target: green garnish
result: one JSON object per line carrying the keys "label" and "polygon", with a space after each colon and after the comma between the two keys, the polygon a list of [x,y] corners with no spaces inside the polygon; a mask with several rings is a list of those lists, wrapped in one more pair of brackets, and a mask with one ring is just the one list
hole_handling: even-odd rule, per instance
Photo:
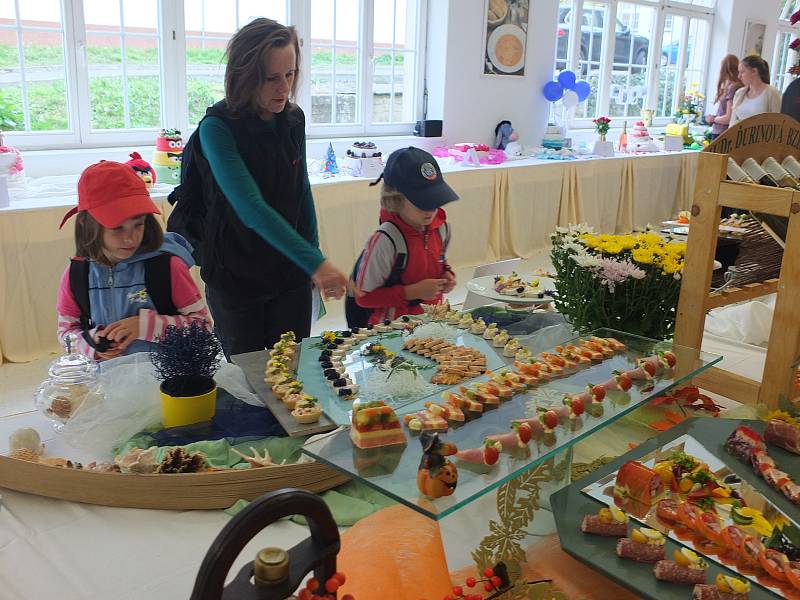
{"label": "green garnish", "polygon": [[670,457],[669,460],[678,466],[686,470],[690,470],[696,466],[697,462],[693,457],[683,452],[673,452]]}

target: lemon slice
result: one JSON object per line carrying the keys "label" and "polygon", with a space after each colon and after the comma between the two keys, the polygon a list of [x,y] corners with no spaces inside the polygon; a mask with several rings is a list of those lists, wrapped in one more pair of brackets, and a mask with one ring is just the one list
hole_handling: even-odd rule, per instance
{"label": "lemon slice", "polygon": [[628,518],[627,514],[618,508],[613,506],[612,505],[609,509],[610,514],[614,521],[618,523],[628,523]]}
{"label": "lemon slice", "polygon": [[745,581],[731,576],[724,575],[723,573],[719,573],[716,578],[715,583],[719,591],[727,593],[749,593],[751,586],[749,581]]}
{"label": "lemon slice", "polygon": [[632,531],[631,539],[639,543],[647,543],[660,545],[665,543],[665,538],[659,531],[648,528],[639,528]]}
{"label": "lemon slice", "polygon": [[690,566],[699,562],[700,560],[699,556],[693,551],[688,548],[683,547],[675,550],[673,554],[675,561],[679,564],[683,566]]}

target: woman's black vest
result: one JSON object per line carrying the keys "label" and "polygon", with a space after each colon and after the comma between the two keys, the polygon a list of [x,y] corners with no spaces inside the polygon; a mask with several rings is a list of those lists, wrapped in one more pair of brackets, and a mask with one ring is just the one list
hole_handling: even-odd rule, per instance
{"label": "woman's black vest", "polygon": [[[172,230],[173,221],[193,220],[187,237],[197,248],[196,258],[201,267],[201,275],[206,284],[214,288],[236,294],[268,295],[298,287],[310,278],[289,259],[241,221],[217,184],[201,146],[198,127],[184,149],[182,183],[175,191],[179,209],[182,201],[194,207],[195,214],[190,217],[171,214],[168,229]],[[305,175],[303,171],[302,146],[305,141],[305,118],[301,108],[290,103],[277,115],[274,130],[258,117],[233,118],[223,100],[207,109],[206,115],[221,118],[229,128],[236,142],[240,156],[261,192],[264,201],[282,216],[301,236],[310,241],[312,236],[307,227],[308,218],[303,213],[304,205],[303,198]],[[202,195],[202,204],[197,203],[197,195]],[[183,233],[179,225],[176,230]]]}

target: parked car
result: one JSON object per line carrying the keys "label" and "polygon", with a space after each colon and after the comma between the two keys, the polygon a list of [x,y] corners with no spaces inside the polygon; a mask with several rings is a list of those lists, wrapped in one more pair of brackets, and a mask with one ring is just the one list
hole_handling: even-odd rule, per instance
{"label": "parked car", "polygon": [[[615,32],[614,56],[613,61],[618,64],[647,65],[648,50],[650,42],[648,38],[634,33],[618,19]],[[602,40],[605,12],[601,9],[586,9],[582,13],[580,52],[580,61],[588,60],[599,63],[601,55]],[[557,33],[557,58],[562,59],[567,56],[570,32],[572,25],[571,19],[572,13],[571,8],[561,8],[559,12],[559,23]]]}
{"label": "parked car", "polygon": [[[676,65],[678,61],[679,49],[679,41],[673,41],[673,42],[662,47],[661,66]],[[691,55],[692,49],[691,38],[687,41],[686,56],[687,62]]]}

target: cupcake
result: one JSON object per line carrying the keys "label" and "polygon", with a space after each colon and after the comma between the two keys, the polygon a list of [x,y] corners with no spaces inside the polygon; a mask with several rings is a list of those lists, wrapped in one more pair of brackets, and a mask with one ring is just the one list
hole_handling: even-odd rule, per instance
{"label": "cupcake", "polygon": [[505,330],[501,330],[492,340],[493,347],[502,348],[507,344],[510,339],[510,335]]}
{"label": "cupcake", "polygon": [[296,406],[291,413],[292,415],[299,424],[309,424],[317,422],[319,420],[323,410],[317,405],[313,398],[309,399],[304,399],[298,402]]}
{"label": "cupcake", "polygon": [[470,329],[470,332],[477,335],[482,335],[486,329],[486,325],[482,318],[478,318],[478,319],[474,321]]}
{"label": "cupcake", "polygon": [[532,353],[528,348],[524,347],[520,347],[517,351],[515,355],[515,360],[519,361],[526,362],[532,357]]}
{"label": "cupcake", "polygon": [[447,313],[446,320],[447,324],[452,325],[457,325],[460,320],[460,314],[456,311],[451,311]]}
{"label": "cupcake", "polygon": [[491,323],[486,329],[483,334],[483,338],[489,340],[493,339],[494,337],[498,335],[499,331],[497,327],[496,323]]}
{"label": "cupcake", "polygon": [[472,315],[469,313],[464,313],[461,317],[459,322],[457,326],[460,329],[470,329],[474,321]]}
{"label": "cupcake", "polygon": [[519,342],[515,339],[511,338],[506,344],[503,349],[503,355],[507,357],[515,357],[516,354],[520,346]]}

